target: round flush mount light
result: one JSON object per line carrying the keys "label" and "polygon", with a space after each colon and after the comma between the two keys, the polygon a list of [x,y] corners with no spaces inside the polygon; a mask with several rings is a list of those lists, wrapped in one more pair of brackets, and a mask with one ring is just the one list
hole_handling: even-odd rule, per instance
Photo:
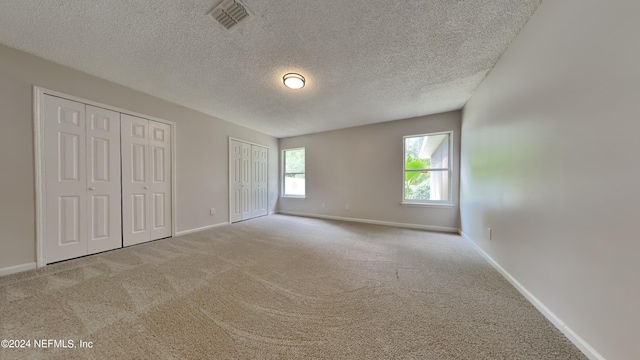
{"label": "round flush mount light", "polygon": [[305,86],[305,79],[302,75],[295,73],[288,73],[283,76],[283,82],[285,86],[291,89],[299,89]]}

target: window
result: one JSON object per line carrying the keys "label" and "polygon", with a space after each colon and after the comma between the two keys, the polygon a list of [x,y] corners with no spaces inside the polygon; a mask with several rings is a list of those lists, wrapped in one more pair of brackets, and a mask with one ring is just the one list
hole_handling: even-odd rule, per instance
{"label": "window", "polygon": [[283,196],[294,197],[305,197],[305,148],[300,148],[296,149],[283,150],[283,163],[284,173],[283,192]]}
{"label": "window", "polygon": [[408,136],[404,136],[404,175],[403,204],[451,204],[451,164],[450,160],[451,150],[451,132]]}

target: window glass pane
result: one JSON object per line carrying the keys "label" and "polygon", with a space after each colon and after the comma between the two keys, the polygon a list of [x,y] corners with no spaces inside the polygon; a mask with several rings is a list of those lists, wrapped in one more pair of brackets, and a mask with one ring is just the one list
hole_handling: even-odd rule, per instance
{"label": "window glass pane", "polygon": [[444,168],[449,168],[449,134],[438,134],[436,135],[429,135],[405,138],[405,170],[415,169]]}
{"label": "window glass pane", "polygon": [[305,148],[300,149],[284,150],[284,165],[285,169],[284,178],[284,195],[303,196],[305,195]]}
{"label": "window glass pane", "polygon": [[449,171],[405,171],[405,200],[449,201]]}
{"label": "window glass pane", "polygon": [[294,150],[285,150],[285,173],[305,173],[305,149],[296,149]]}
{"label": "window glass pane", "polygon": [[405,172],[405,200],[429,200],[430,192],[430,172]]}
{"label": "window glass pane", "polygon": [[284,183],[284,191],[285,195],[300,195],[305,196],[305,174],[295,174],[297,175],[289,174],[285,174]]}

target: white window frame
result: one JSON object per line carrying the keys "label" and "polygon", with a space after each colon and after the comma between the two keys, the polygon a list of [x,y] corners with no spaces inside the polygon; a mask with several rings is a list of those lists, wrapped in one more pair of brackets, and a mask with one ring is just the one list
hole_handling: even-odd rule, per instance
{"label": "white window frame", "polygon": [[[402,177],[402,191],[401,204],[411,206],[423,206],[428,207],[432,206],[439,207],[449,207],[453,206],[453,193],[452,189],[453,169],[453,131],[444,131],[442,132],[437,132],[407,135],[403,136],[402,145],[403,149],[402,154],[402,162],[403,166]],[[419,137],[441,135],[445,134],[449,136],[449,147],[448,168],[431,168],[419,170],[408,170],[411,171],[448,171],[448,200],[421,200],[405,199],[405,195],[406,161],[406,139],[410,138]]]}
{"label": "white window frame", "polygon": [[[305,199],[307,191],[306,190],[306,147],[298,147],[294,148],[283,149],[281,156],[282,172],[281,193],[281,197],[290,198]],[[286,151],[294,151],[296,150],[304,150],[305,160],[305,173],[291,173],[294,174],[305,174],[305,184],[304,195],[286,194],[285,191],[285,179],[287,174],[286,169]]]}

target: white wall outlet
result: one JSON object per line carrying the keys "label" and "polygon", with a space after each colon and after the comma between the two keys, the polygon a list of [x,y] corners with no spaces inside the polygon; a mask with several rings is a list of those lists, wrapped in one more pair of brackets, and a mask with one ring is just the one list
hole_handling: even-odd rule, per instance
{"label": "white wall outlet", "polygon": [[350,208],[349,204],[346,204],[345,206],[345,210],[349,210]]}
{"label": "white wall outlet", "polygon": [[211,208],[210,211],[210,215],[216,215],[216,210],[215,208]]}
{"label": "white wall outlet", "polygon": [[487,238],[488,240],[492,240],[492,230],[489,226],[487,229]]}
{"label": "white wall outlet", "polygon": [[325,204],[324,201],[322,204],[322,208],[325,208]]}

